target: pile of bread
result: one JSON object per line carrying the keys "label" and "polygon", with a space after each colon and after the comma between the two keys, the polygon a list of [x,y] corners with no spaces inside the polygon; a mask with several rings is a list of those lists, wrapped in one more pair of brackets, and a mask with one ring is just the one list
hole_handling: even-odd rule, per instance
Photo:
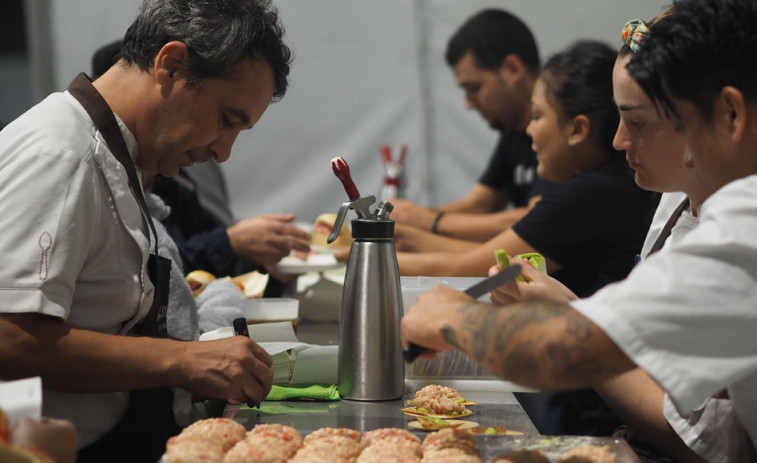
{"label": "pile of bread", "polygon": [[423,441],[407,430],[396,428],[382,428],[362,433],[348,428],[321,428],[303,438],[297,430],[289,426],[278,424],[258,424],[248,433],[240,423],[224,418],[214,418],[197,422],[184,429],[180,434],[168,439],[164,461],[168,463],[210,462],[227,463],[286,463],[341,463],[406,462],[410,463],[471,462],[480,463],[480,451],[475,437],[470,433],[448,429],[429,434]]}
{"label": "pile of bread", "polygon": [[[160,463],[189,463],[193,462],[226,463],[453,463],[481,463],[481,453],[476,436],[466,431],[448,428],[428,434],[423,441],[407,430],[396,428],[382,428],[362,433],[348,428],[321,428],[304,437],[293,427],[280,424],[258,424],[248,433],[240,423],[226,418],[212,418],[199,421],[184,429],[180,434],[169,439],[166,446],[166,452]],[[605,447],[583,445],[574,448],[560,455],[557,463],[616,463],[617,457]],[[525,462],[550,463],[550,459],[541,451],[523,449],[494,458],[489,463],[521,463]]]}

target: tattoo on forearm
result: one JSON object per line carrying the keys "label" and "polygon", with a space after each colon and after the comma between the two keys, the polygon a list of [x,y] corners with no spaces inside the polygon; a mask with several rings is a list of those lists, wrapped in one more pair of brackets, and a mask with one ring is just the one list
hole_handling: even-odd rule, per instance
{"label": "tattoo on forearm", "polygon": [[458,310],[459,313],[463,313],[467,312],[478,304],[476,300],[471,302],[467,303],[460,308]]}
{"label": "tattoo on forearm", "polygon": [[[468,331],[464,337],[470,339],[470,354],[478,362],[487,362],[503,376],[513,378],[516,371],[518,379],[533,384],[542,384],[545,380],[540,365],[552,365],[545,370],[554,371],[564,384],[583,384],[595,377],[616,373],[620,369],[613,367],[604,367],[590,347],[594,326],[591,322],[567,306],[550,303],[533,303],[520,306],[504,308],[488,306],[483,304],[474,306],[467,305],[459,310],[463,315],[462,329]],[[535,338],[527,333],[531,332],[538,333],[543,323],[556,323],[556,329],[564,330],[562,335],[545,339]],[[457,343],[461,332],[453,339]]]}
{"label": "tattoo on forearm", "polygon": [[444,324],[441,329],[442,334],[445,341],[448,345],[458,348],[459,344],[456,336],[452,327],[448,324]]}
{"label": "tattoo on forearm", "polygon": [[[499,309],[488,305],[480,304],[474,301],[461,307],[458,311],[464,314],[462,328],[470,332],[474,336],[470,336],[472,347],[472,357],[477,361],[481,362],[486,354],[487,344],[489,337],[489,332],[496,324],[496,320],[499,313]],[[476,334],[481,333],[481,335]]]}

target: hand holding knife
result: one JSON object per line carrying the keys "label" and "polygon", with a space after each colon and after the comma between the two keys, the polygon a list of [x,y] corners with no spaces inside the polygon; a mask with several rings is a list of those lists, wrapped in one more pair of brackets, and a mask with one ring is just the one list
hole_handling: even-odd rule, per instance
{"label": "hand holding knife", "polygon": [[[477,299],[487,293],[507,282],[514,280],[521,272],[521,265],[515,264],[475,284],[464,291],[468,295],[473,298]],[[412,343],[403,351],[403,357],[407,363],[411,363],[427,349]]]}

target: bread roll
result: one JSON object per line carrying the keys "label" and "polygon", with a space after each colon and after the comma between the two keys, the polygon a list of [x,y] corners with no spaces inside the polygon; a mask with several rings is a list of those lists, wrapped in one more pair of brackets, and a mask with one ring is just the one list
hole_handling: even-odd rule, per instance
{"label": "bread roll", "polygon": [[331,234],[337,215],[332,213],[325,213],[320,215],[316,218],[310,244],[313,246],[318,246],[332,248],[341,248],[350,247],[353,241],[350,228],[348,224],[344,223],[335,241],[331,244],[327,243],[328,236]]}
{"label": "bread roll", "polygon": [[269,274],[263,274],[257,271],[253,271],[234,277],[230,280],[244,293],[247,298],[260,298],[262,297],[269,279]]}
{"label": "bread roll", "polygon": [[216,279],[214,275],[206,271],[202,270],[195,270],[186,275],[185,279],[189,285],[192,290],[195,297],[199,295],[207,284]]}

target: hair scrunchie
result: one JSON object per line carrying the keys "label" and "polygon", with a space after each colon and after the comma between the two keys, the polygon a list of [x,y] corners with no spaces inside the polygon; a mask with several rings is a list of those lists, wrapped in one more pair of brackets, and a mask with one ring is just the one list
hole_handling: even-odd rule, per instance
{"label": "hair scrunchie", "polygon": [[649,34],[650,30],[643,21],[639,19],[635,19],[627,22],[622,31],[621,36],[623,41],[631,50],[635,55],[640,50],[640,46]]}

